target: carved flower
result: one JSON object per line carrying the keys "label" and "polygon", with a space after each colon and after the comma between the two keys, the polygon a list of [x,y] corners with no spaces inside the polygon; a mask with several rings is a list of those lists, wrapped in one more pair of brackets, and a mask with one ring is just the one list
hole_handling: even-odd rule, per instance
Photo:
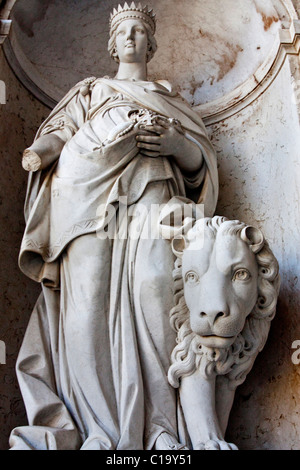
{"label": "carved flower", "polygon": [[54,123],[54,127],[57,129],[63,129],[65,125],[65,124],[64,120],[60,118],[61,119],[57,119]]}
{"label": "carved flower", "polygon": [[96,77],[89,77],[83,80],[83,82],[84,84],[89,85],[93,83],[96,79]]}
{"label": "carved flower", "polygon": [[84,96],[86,96],[89,92],[92,84],[95,82],[96,78],[97,77],[89,77],[85,79],[84,79],[82,83],[84,83],[83,84],[80,89],[80,93]]}

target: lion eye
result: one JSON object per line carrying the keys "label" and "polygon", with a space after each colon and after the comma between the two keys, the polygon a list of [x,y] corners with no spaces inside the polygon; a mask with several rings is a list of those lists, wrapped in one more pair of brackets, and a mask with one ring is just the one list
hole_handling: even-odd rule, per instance
{"label": "lion eye", "polygon": [[199,281],[199,277],[196,273],[191,271],[192,272],[188,272],[185,277],[185,281],[190,284],[195,284]]}
{"label": "lion eye", "polygon": [[234,273],[233,280],[236,281],[246,281],[250,279],[252,277],[247,269],[239,269]]}

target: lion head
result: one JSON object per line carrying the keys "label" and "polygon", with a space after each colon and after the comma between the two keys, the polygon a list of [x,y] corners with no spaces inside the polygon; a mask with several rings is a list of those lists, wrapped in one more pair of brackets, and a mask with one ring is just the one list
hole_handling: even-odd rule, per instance
{"label": "lion head", "polygon": [[232,389],[243,382],[252,366],[257,355],[263,348],[269,332],[271,321],[275,314],[280,282],[278,264],[261,231],[244,223],[217,216],[212,218],[203,218],[195,222],[186,235],[174,239],[172,243],[173,251],[177,258],[173,275],[175,283],[175,305],[170,314],[171,324],[177,332],[177,344],[172,355],[172,362],[168,376],[170,384],[178,388],[180,378],[191,374],[200,369],[205,376],[213,374],[227,376]]}

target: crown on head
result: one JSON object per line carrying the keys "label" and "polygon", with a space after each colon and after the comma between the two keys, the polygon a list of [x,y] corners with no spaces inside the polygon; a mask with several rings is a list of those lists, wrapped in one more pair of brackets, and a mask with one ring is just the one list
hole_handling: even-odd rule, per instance
{"label": "crown on head", "polygon": [[110,32],[112,33],[119,25],[123,20],[128,19],[134,19],[136,18],[141,19],[147,23],[151,27],[152,34],[155,34],[156,26],[155,15],[152,8],[150,10],[148,6],[143,6],[139,2],[137,6],[133,1],[130,5],[126,2],[123,7],[120,4],[117,9],[115,7],[111,14],[110,19]]}

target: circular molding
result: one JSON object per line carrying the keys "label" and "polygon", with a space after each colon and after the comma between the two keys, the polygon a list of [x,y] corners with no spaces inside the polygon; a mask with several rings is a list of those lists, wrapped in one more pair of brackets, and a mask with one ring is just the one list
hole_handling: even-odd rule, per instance
{"label": "circular molding", "polygon": [[55,107],[58,102],[62,98],[63,94],[60,90],[54,87],[51,83],[46,81],[38,72],[38,71],[26,57],[15,38],[13,29],[12,27],[9,36],[5,41],[2,46],[7,60],[11,68],[22,84],[40,101],[51,109]]}
{"label": "circular molding", "polygon": [[8,35],[9,33],[12,21],[9,19],[11,11],[15,4],[17,0],[5,0],[1,2],[0,11],[0,45],[4,43],[4,41]]}
{"label": "circular molding", "polygon": [[287,55],[299,55],[300,49],[300,20],[293,20],[289,30],[281,30],[271,52],[264,62],[255,73],[244,83],[232,92],[227,94],[218,100],[212,101],[204,105],[196,106],[193,108],[200,113],[206,125],[211,125],[221,121],[239,112],[249,105],[265,92],[275,79],[283,66]]}
{"label": "circular molding", "polygon": [[8,20],[10,16],[10,14],[17,0],[5,0],[1,3],[0,8],[0,19]]}
{"label": "circular molding", "polygon": [[[279,30],[273,46],[267,57],[257,70],[244,82],[233,90],[216,99],[204,104],[192,106],[201,114],[206,125],[211,125],[234,115],[257,99],[272,83],[282,68],[288,54],[298,55],[300,44],[300,23],[298,16],[291,0],[276,0],[283,6],[289,17],[288,26],[282,26],[286,29]],[[64,94],[61,89],[41,75],[24,53],[21,48],[14,32],[14,27],[10,28],[11,23],[10,16],[12,10],[18,0],[7,0],[0,11],[0,44],[2,39],[4,52],[11,67],[21,82],[33,95],[50,108],[54,107]]]}

